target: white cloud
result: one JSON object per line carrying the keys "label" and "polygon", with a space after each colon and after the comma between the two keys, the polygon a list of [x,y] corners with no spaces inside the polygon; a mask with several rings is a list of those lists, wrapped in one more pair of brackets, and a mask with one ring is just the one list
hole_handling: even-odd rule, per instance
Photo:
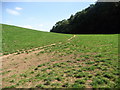
{"label": "white cloud", "polygon": [[21,14],[17,11],[10,9],[7,8],[6,10],[7,12],[8,13],[12,15],[19,15]]}
{"label": "white cloud", "polygon": [[17,10],[22,10],[24,8],[16,7],[14,8]]}

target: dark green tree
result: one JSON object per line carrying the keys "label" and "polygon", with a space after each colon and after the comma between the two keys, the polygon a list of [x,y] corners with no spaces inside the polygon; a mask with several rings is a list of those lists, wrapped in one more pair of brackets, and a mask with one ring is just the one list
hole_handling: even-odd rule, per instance
{"label": "dark green tree", "polygon": [[103,34],[110,33],[108,34],[113,33],[120,33],[118,32],[119,30],[119,26],[120,22],[119,17],[120,19],[120,2],[96,2],[96,4],[92,4],[87,8],[81,11],[76,13],[75,15],[71,15],[69,19],[65,20],[65,19],[56,23],[51,30],[51,32],[64,33],[83,34],[98,34],[105,33]]}

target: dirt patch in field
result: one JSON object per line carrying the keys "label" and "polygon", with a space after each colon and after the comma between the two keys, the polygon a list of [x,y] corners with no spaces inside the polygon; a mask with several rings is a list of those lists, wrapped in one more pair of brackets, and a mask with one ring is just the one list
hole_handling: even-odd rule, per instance
{"label": "dirt patch in field", "polygon": [[35,55],[34,53],[29,53],[31,54],[23,54],[17,55],[12,57],[12,56],[8,58],[9,57],[5,58],[4,59],[2,63],[2,68],[4,73],[5,72],[9,70],[10,70],[9,74],[7,74],[3,75],[3,78],[9,76],[13,75],[17,73],[17,74],[22,72],[28,69],[30,69],[30,68],[46,62],[48,62],[51,56],[50,56],[46,54],[42,54],[40,57]]}
{"label": "dirt patch in field", "polygon": [[[34,48],[34,49],[27,50],[27,52],[25,53],[18,53],[20,54],[15,53],[7,55],[5,55],[1,57],[0,58],[2,58],[2,67],[3,71],[1,72],[5,72],[8,71],[7,69],[9,68],[9,74],[8,76],[17,72],[17,73],[21,73],[20,72],[25,70],[28,69],[30,68],[28,67],[39,65],[37,64],[46,63],[44,62],[49,61],[50,57],[53,57],[48,55],[49,54],[41,54],[41,56],[38,56],[34,54],[41,52],[40,51],[44,51],[44,49],[40,49],[40,50],[38,48]],[[47,45],[42,47],[38,47],[41,48],[49,47],[57,44],[55,44],[55,43],[53,44]],[[75,36],[75,35],[69,39],[68,40],[68,41],[74,38]],[[62,44],[62,42],[57,43],[60,44]],[[37,51],[34,51],[35,50]],[[13,71],[15,72],[12,72]]]}
{"label": "dirt patch in field", "polygon": [[[45,53],[40,53],[38,52],[44,51],[45,46],[46,47],[50,47],[54,45],[57,45],[55,44],[50,44],[52,45],[43,46],[43,49],[38,49],[39,48],[32,49],[31,48],[32,52],[21,53],[17,54],[17,53],[12,54],[3,56],[1,57],[2,59],[2,78],[5,79],[11,77],[13,75],[18,75],[23,73],[27,71],[27,70],[31,70],[32,72],[32,69],[41,64],[45,63],[50,62],[51,59],[55,57],[54,56],[51,52],[51,54]],[[3,85],[2,87],[8,86],[10,84],[8,83],[9,82],[4,81],[3,80]],[[67,57],[63,57],[64,59],[63,61],[66,61]],[[55,62],[52,63],[58,63],[62,61],[55,61]],[[69,40],[74,39],[72,38],[76,36],[74,36]],[[58,44],[62,44],[60,41]],[[40,54],[38,55],[37,55],[38,53]],[[29,49],[28,51],[30,51]],[[5,84],[7,83],[9,84]]]}

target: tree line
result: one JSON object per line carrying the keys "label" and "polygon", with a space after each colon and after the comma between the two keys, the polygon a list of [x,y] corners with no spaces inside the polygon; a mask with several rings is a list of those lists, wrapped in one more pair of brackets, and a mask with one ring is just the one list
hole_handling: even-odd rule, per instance
{"label": "tree line", "polygon": [[50,31],[51,32],[61,33],[72,34],[115,34],[119,33],[120,19],[120,2],[97,2],[94,4],[92,4],[87,8],[83,10],[78,12],[74,15],[71,15],[69,19],[65,19],[61,21],[58,21],[53,27]]}

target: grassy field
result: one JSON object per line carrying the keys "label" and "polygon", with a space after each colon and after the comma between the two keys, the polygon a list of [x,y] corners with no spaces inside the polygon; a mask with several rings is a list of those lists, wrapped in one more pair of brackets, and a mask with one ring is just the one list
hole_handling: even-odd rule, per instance
{"label": "grassy field", "polygon": [[18,52],[18,50],[22,50],[22,49],[26,50],[31,49],[33,48],[42,46],[47,45],[58,42],[67,40],[67,39],[71,37],[71,35],[56,34],[52,33],[44,32],[33,30],[22,28],[14,26],[6,25],[2,25],[3,30],[1,31],[3,32],[2,35],[3,49],[3,53],[4,55],[16,52]]}
{"label": "grassy field", "polygon": [[[70,40],[66,40],[71,37],[73,36],[71,35],[66,35],[50,33],[42,33],[44,32],[37,33],[39,32],[35,33],[37,31],[32,31],[29,35],[29,30],[23,33],[21,39],[20,37],[15,39],[14,35],[15,33],[15,29],[13,34],[12,29],[11,31],[12,37],[14,37],[15,41],[19,42],[24,41],[24,43],[20,43],[16,45],[23,45],[14,47],[14,43],[13,46],[7,45],[4,46],[4,50],[9,53],[18,49],[25,48],[29,44],[27,43],[32,43],[32,45],[28,48],[38,47],[40,43],[40,46],[50,44],[54,42],[59,42],[59,41],[63,42],[61,44],[57,43],[54,45],[42,48],[43,49],[39,51],[34,53],[30,52],[26,54],[19,54],[15,56],[11,57],[4,58],[2,76],[3,74],[3,88],[56,88],[114,88],[118,87],[119,80],[119,76],[118,57],[118,34],[100,35],[75,35],[77,36]],[[6,44],[12,44],[13,39],[14,38],[10,38],[10,32],[9,34],[6,32],[8,31],[4,32],[4,42],[6,42]],[[28,37],[34,37],[31,41]],[[15,35],[16,37],[20,34],[19,33]],[[46,36],[42,37],[41,33]],[[5,47],[9,47],[6,50]],[[39,39],[41,42],[38,43]],[[8,34],[9,38],[8,39],[7,35]],[[34,35],[35,36],[30,36],[30,35]],[[17,27],[13,27],[14,29]],[[45,38],[45,42],[44,40],[43,38]],[[4,27],[5,28],[9,26]],[[58,40],[55,39],[57,38]],[[11,39],[12,41],[9,40]]]}

